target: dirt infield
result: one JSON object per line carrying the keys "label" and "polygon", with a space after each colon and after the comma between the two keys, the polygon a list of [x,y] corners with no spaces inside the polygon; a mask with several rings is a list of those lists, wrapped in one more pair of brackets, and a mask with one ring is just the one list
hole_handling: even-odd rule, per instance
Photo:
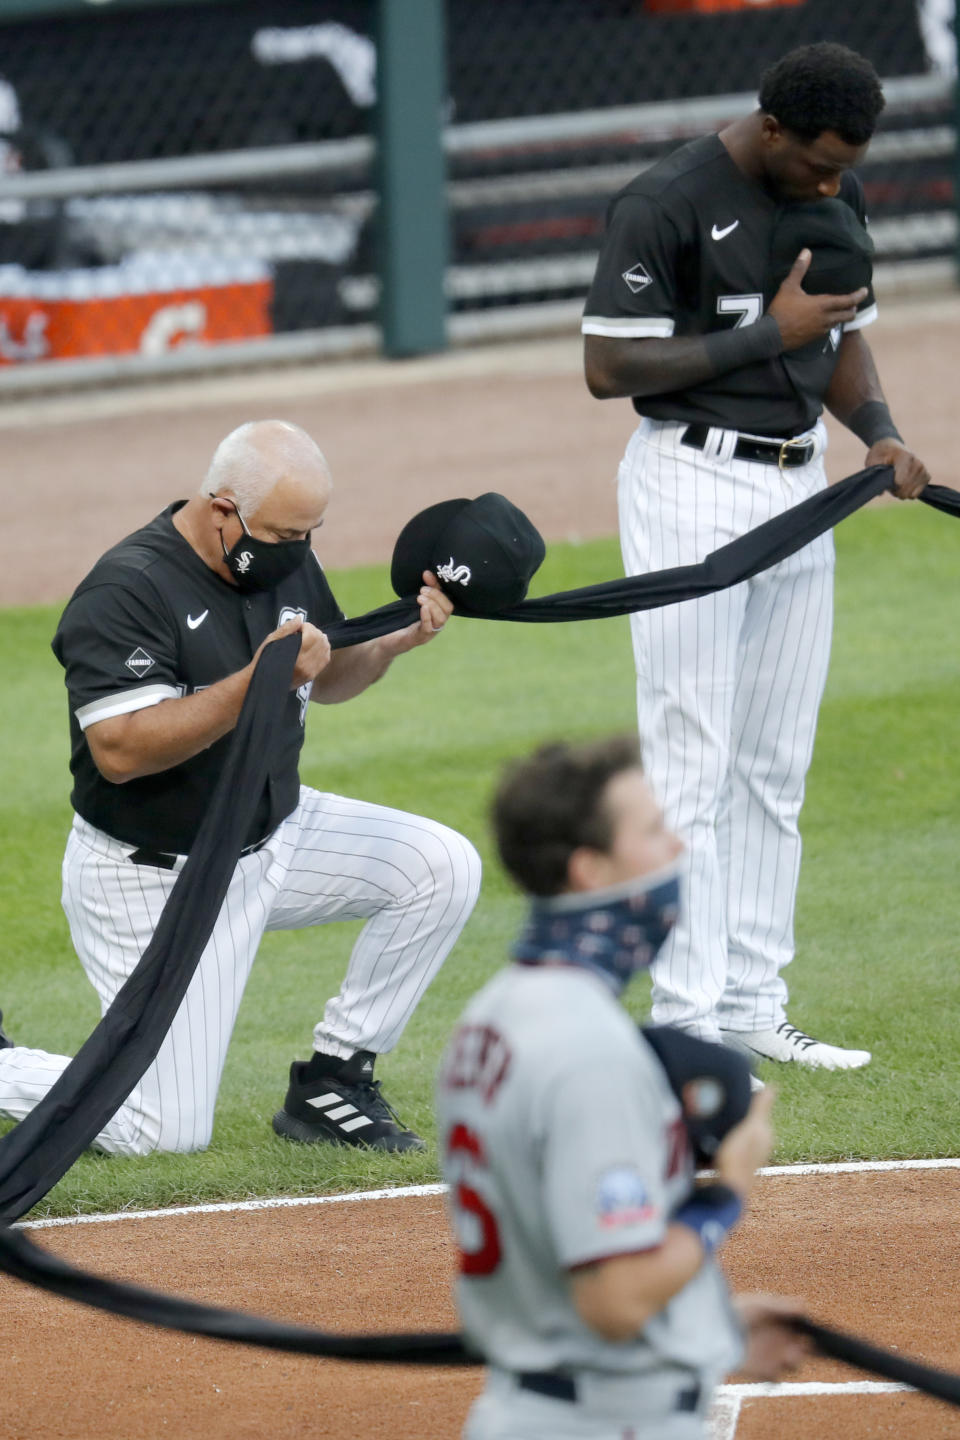
{"label": "dirt infield", "polygon": [[[201,1340],[136,1325],[40,1294],[15,1282],[0,1280],[0,1345],[4,1358],[1,1432],[11,1440],[98,1436],[98,1440],[153,1440],[162,1435],[210,1440],[301,1440],[305,1436],[346,1440],[455,1440],[482,1378],[479,1371],[353,1366]],[[439,1197],[372,1200],[268,1211],[211,1213],[80,1225],[33,1232],[38,1243],[87,1268],[200,1299],[328,1329],[367,1331],[456,1328],[450,1293],[453,1257]],[[735,1289],[769,1289],[805,1297],[814,1316],[946,1368],[960,1369],[960,1225],[960,1169],[763,1178],[750,1213],[723,1253]],[[833,1362],[812,1359],[792,1380],[818,1383],[824,1393],[741,1398],[736,1440],[863,1440],[908,1434],[915,1440],[948,1440],[960,1436],[960,1411],[909,1392],[857,1394],[843,1387],[867,1378]]]}

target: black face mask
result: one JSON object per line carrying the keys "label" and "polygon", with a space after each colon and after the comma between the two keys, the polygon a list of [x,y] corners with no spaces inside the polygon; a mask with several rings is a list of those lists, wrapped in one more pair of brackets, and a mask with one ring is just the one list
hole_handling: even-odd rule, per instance
{"label": "black face mask", "polygon": [[304,564],[310,552],[310,536],[300,540],[269,542],[251,536],[237,506],[232,501],[244,533],[233,547],[228,550],[221,534],[221,545],[225,562],[235,580],[237,588],[246,593],[271,590]]}

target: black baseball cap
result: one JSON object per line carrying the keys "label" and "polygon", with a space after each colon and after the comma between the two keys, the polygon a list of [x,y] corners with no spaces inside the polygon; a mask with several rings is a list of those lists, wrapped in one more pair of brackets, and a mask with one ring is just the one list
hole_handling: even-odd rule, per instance
{"label": "black baseball cap", "polygon": [[530,580],[545,557],[545,544],[537,529],[525,514],[502,495],[491,491],[472,500],[463,498],[440,502],[418,513],[405,525],[394,546],[390,578],[395,592],[401,598],[417,594],[424,570],[436,573],[440,587],[454,603],[457,611],[476,615],[495,614],[518,603],[525,597]]}
{"label": "black baseball cap", "polygon": [[752,1099],[750,1065],[744,1056],[721,1044],[704,1040],[672,1026],[641,1026],[641,1033],[654,1050],[667,1074],[671,1087],[681,1102],[684,1121],[699,1164],[709,1163],[729,1131],[745,1117]]}
{"label": "black baseball cap", "polygon": [[783,282],[802,249],[809,248],[812,253],[811,263],[802,281],[803,289],[810,294],[847,294],[871,283],[874,244],[866,229],[850,206],[838,198],[787,205],[775,223],[771,252],[771,269],[774,291]]}

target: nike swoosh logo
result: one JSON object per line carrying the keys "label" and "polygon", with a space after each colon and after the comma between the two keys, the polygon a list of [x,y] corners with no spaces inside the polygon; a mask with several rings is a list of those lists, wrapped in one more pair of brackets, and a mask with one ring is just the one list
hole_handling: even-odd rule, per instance
{"label": "nike swoosh logo", "polygon": [[196,629],[206,620],[209,610],[204,610],[199,616],[195,618],[189,614],[186,618],[187,625],[192,631]]}
{"label": "nike swoosh logo", "polygon": [[736,220],[722,230],[714,223],[711,232],[712,238],[716,241],[720,240],[724,238],[735,230],[739,224],[739,220]]}

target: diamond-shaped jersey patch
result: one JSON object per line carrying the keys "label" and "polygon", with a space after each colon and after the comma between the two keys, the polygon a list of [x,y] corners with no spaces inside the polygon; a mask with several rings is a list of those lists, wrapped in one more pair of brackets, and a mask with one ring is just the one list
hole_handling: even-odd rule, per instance
{"label": "diamond-shaped jersey patch", "polygon": [[652,283],[652,279],[639,261],[633,268],[623,273],[622,277],[632,292],[636,294]]}
{"label": "diamond-shaped jersey patch", "polygon": [[147,673],[156,663],[143,648],[138,646],[127,659],[125,664],[134,674],[139,676]]}

